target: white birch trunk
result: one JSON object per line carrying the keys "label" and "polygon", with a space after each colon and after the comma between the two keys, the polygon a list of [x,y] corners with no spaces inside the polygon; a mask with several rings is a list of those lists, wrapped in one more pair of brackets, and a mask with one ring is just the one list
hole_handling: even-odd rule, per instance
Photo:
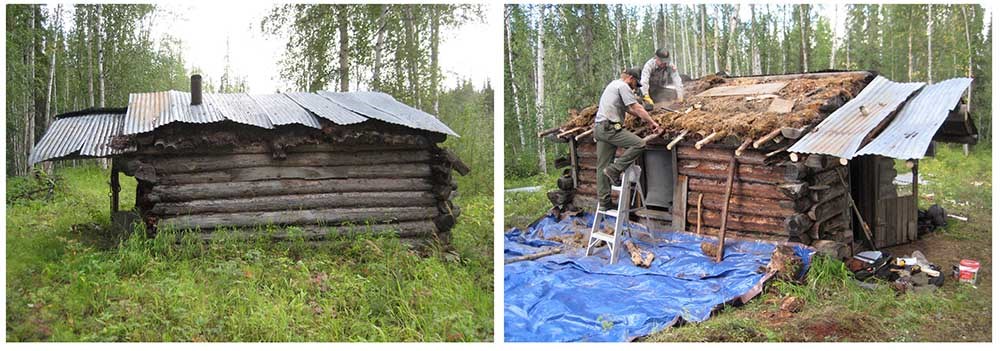
{"label": "white birch trunk", "polygon": [[933,33],[933,23],[932,4],[928,4],[927,7],[927,82],[932,84],[933,80],[933,75],[932,71],[933,65],[932,37]]}
{"label": "white birch trunk", "polygon": [[805,13],[806,5],[799,5],[799,19],[800,39],[801,45],[800,47],[801,53],[800,57],[801,61],[801,69],[803,73],[809,71],[808,66],[808,52],[807,41],[806,24],[805,22],[806,18]]}
{"label": "white birch trunk", "polygon": [[102,29],[102,5],[97,5],[96,12],[97,10],[96,19],[96,45],[97,49],[98,81],[98,107],[102,108],[105,107],[105,83],[103,67]]}
{"label": "white birch trunk", "polygon": [[512,99],[515,111],[515,117],[519,141],[520,151],[525,148],[526,144],[523,121],[521,114],[520,104],[518,91],[514,73],[513,59],[511,41],[510,17],[505,15],[505,24],[507,51],[507,63],[512,93]]}
{"label": "white birch trunk", "polygon": [[[544,130],[544,46],[543,42],[544,32],[545,9],[544,5],[538,5],[538,12],[536,46],[536,99],[535,103],[536,107],[536,129],[539,131]],[[547,174],[547,166],[545,146],[545,142],[538,142],[538,163],[539,169],[543,174]]]}
{"label": "white birch trunk", "polygon": [[829,69],[834,69],[835,67],[836,56],[838,40],[838,29],[837,20],[839,16],[839,7],[836,3],[834,6],[834,17],[832,22],[833,26],[833,34],[831,46],[831,54],[830,58]]}
{"label": "white birch trunk", "polygon": [[382,60],[382,53],[384,42],[386,18],[392,5],[384,4],[383,9],[378,19],[375,52],[375,60],[373,70],[372,86],[379,92],[381,89],[381,84],[380,79]]}

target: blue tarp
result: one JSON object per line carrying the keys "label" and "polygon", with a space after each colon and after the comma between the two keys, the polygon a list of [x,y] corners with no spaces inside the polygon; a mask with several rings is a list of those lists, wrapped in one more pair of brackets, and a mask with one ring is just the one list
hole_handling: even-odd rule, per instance
{"label": "blue tarp", "polygon": [[[560,342],[565,341],[627,341],[670,327],[682,319],[689,322],[700,322],[708,319],[712,310],[727,302],[738,301],[745,302],[760,292],[762,284],[771,277],[759,268],[768,264],[776,244],[762,241],[727,239],[723,263],[718,263],[701,253],[700,243],[708,239],[691,233],[671,232],[651,232],[653,239],[633,240],[640,247],[657,255],[649,269],[634,266],[623,247],[616,264],[608,265],[609,252],[606,246],[599,248],[593,256],[584,257],[584,249],[564,250],[560,253],[533,260],[516,262],[504,265],[504,341],[528,341]],[[505,233],[504,248],[505,259],[541,251],[562,244],[545,238],[588,232],[593,217],[589,215],[559,219],[550,215],[542,218],[525,231],[515,228]],[[807,268],[813,251],[805,245],[794,245],[796,253],[802,257]],[[633,224],[637,232],[649,232],[641,226]]]}

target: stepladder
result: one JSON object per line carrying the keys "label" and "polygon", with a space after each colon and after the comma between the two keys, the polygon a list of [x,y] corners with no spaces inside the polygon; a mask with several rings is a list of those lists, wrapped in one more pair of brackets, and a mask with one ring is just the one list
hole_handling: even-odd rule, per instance
{"label": "stepladder", "polygon": [[[622,172],[620,186],[610,186],[613,197],[617,191],[617,207],[613,209],[601,209],[599,201],[595,209],[593,223],[589,234],[586,255],[591,256],[602,241],[608,246],[610,257],[609,264],[615,264],[625,236],[632,237],[632,229],[630,225],[630,214],[646,208],[645,201],[640,181],[641,169],[638,165],[632,165]],[[612,224],[611,229],[605,224]],[[605,223],[610,222],[613,217],[613,223]]]}

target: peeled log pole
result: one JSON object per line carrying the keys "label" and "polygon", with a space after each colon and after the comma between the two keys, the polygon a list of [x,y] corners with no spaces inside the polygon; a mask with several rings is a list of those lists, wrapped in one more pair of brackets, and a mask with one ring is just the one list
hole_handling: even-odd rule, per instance
{"label": "peeled log pole", "polygon": [[438,215],[440,211],[435,207],[375,207],[371,208],[353,208],[302,210],[263,212],[253,212],[195,215],[186,215],[161,219],[158,223],[158,228],[171,228],[178,230],[201,228],[230,227],[247,227],[269,225],[307,225],[325,223],[335,224],[350,223],[357,223],[400,222],[430,219]]}
{"label": "peeled log pole", "polygon": [[718,247],[716,257],[716,262],[721,262],[723,258],[725,240],[728,218],[728,214],[734,179],[736,175],[737,165],[737,160],[735,155],[733,155],[729,165],[729,173],[727,181],[722,212],[721,224]]}
{"label": "peeled log pole", "polygon": [[422,178],[358,178],[350,179],[308,180],[291,179],[244,182],[188,184],[180,185],[155,185],[148,196],[149,200],[153,202],[179,202],[203,199],[220,199],[256,196],[327,193],[332,191],[343,192],[358,192],[427,191],[434,188],[429,179]]}
{"label": "peeled log pole", "polygon": [[362,165],[374,165],[390,163],[418,163],[430,160],[430,152],[426,150],[387,150],[383,151],[337,152],[317,153],[319,152],[295,153],[286,154],[286,159],[274,159],[270,153],[264,154],[200,155],[142,159],[142,162],[153,165],[158,174],[216,171],[230,169],[268,166],[283,167],[306,167],[329,166]]}
{"label": "peeled log pole", "polygon": [[680,134],[675,137],[672,141],[667,144],[666,149],[669,150],[673,149],[676,144],[683,140],[686,135],[688,134],[688,130],[683,130]]}
{"label": "peeled log pole", "polygon": [[695,143],[695,148],[700,150],[703,146],[707,144],[715,141],[725,136],[725,133],[719,132],[713,132],[701,140]]}
{"label": "peeled log pole", "polygon": [[409,192],[371,192],[306,194],[271,196],[259,196],[244,198],[226,199],[197,200],[186,202],[164,203],[155,203],[150,213],[158,215],[180,215],[185,214],[278,211],[289,209],[337,208],[352,207],[372,207],[389,206],[410,207],[431,206],[437,202],[433,194],[429,192],[413,191]]}
{"label": "peeled log pole", "polygon": [[753,142],[753,147],[756,149],[760,148],[763,145],[780,134],[781,134],[781,128],[778,128]]}
{"label": "peeled log pole", "polygon": [[407,163],[405,164],[389,164],[358,166],[302,167],[261,167],[245,168],[193,173],[177,173],[162,175],[158,175],[158,183],[167,184],[219,183],[264,180],[287,179],[332,179],[355,178],[415,178],[431,176],[431,166],[425,163]]}

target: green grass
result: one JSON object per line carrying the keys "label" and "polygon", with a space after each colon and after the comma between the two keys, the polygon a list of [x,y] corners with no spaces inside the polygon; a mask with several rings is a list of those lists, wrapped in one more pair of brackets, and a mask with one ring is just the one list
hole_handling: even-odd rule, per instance
{"label": "green grass", "polygon": [[[660,342],[833,341],[992,341],[992,226],[991,152],[988,145],[980,146],[966,158],[960,147],[939,145],[936,157],[920,160],[920,175],[930,183],[920,187],[920,207],[925,208],[934,203],[941,204],[948,212],[970,217],[968,223],[949,218],[949,225],[913,243],[887,249],[897,255],[908,255],[915,250],[921,250],[930,261],[945,267],[946,274],[962,257],[980,260],[979,284],[974,287],[948,278],[943,288],[932,293],[899,295],[883,282],[874,290],[867,290],[857,285],[840,261],[817,256],[804,283],[773,282],[765,287],[764,293],[742,306],[724,306],[705,322],[681,325],[646,337],[644,341]],[[505,202],[506,226],[524,226],[542,214],[549,206],[543,192],[518,194],[513,200],[508,192]],[[555,188],[555,177],[537,177],[506,180],[506,187],[541,185],[546,189]],[[781,298],[794,295],[806,301],[803,310],[793,314],[781,314]]]}
{"label": "green grass", "polygon": [[539,217],[545,214],[552,206],[546,195],[547,191],[556,189],[556,180],[559,176],[559,173],[553,172],[548,175],[537,175],[525,178],[505,178],[505,189],[534,186],[540,185],[542,187],[539,191],[531,192],[504,192],[504,199],[505,219],[504,224],[505,230],[514,227],[525,227]]}
{"label": "green grass", "polygon": [[[60,168],[58,187],[51,199],[7,201],[7,341],[481,341],[493,339],[492,196],[481,195],[456,198],[464,212],[453,232],[453,249],[412,252],[391,235],[376,233],[315,244],[298,240],[276,243],[265,240],[234,240],[224,236],[207,243],[189,236],[176,245],[164,234],[151,239],[139,232],[117,238],[109,234],[107,177],[99,168]],[[134,179],[124,178],[122,204],[134,204]],[[30,180],[8,178],[8,184],[26,187]]]}

